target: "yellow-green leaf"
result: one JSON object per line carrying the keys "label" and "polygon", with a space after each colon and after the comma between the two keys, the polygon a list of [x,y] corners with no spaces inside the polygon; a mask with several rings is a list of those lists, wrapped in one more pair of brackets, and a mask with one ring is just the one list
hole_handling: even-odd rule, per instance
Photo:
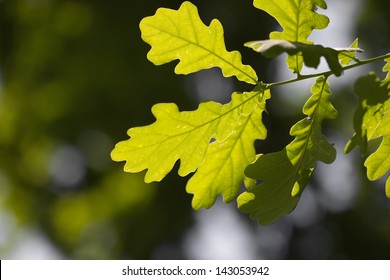
{"label": "yellow-green leaf", "polygon": [[239,80],[255,85],[258,80],[256,73],[251,66],[244,65],[241,60],[241,54],[237,51],[228,52],[225,47],[223,27],[219,21],[215,19],[211,22],[210,26],[206,26],[199,17],[197,8],[191,3],[187,1],[182,4],[178,10],[174,10],[160,7],[154,15],[143,19],[140,24],[143,40],[152,46],[147,56],[150,61],[157,65],[165,64],[174,60],[180,60],[175,69],[175,74],[187,74],[214,67],[219,67],[225,77],[235,76]]}
{"label": "yellow-green leaf", "polygon": [[[350,152],[355,146],[359,145],[362,153],[366,153],[368,142],[377,138],[382,138],[381,143],[377,150],[370,155],[366,160],[364,164],[367,168],[367,177],[371,180],[376,180],[386,175],[390,168],[390,74],[382,81],[373,73],[370,74],[357,80],[355,87],[355,91],[359,98],[359,104],[354,117],[354,125],[355,133],[351,139],[346,145],[345,152]],[[386,59],[387,63],[384,68],[384,71],[390,71],[390,59]],[[386,195],[389,196],[389,180],[387,178],[386,189]]]}
{"label": "yellow-green leaf", "polygon": [[345,66],[349,64],[350,64],[351,61],[356,61],[357,59],[355,50],[358,50],[358,52],[362,52],[362,50],[358,48],[359,43],[358,38],[354,40],[354,42],[350,45],[350,49],[351,47],[352,51],[347,51],[341,52],[339,56],[340,62],[341,65]]}
{"label": "yellow-green leaf", "polygon": [[[283,40],[308,44],[312,44],[307,39],[314,29],[325,29],[329,23],[329,19],[325,16],[317,13],[316,11],[318,7],[326,9],[326,2],[323,0],[254,0],[253,4],[257,8],[266,12],[275,18],[284,30],[270,33],[270,39]],[[289,68],[297,74],[301,71],[303,64],[303,60],[302,56],[298,54],[298,55],[289,55],[286,62]]]}
{"label": "yellow-green leaf", "polygon": [[[222,194],[225,202],[229,202],[236,198],[241,184],[245,179],[244,171],[248,164],[254,161],[256,153],[253,143],[257,139],[265,139],[266,135],[266,130],[261,121],[262,117],[262,113],[265,109],[265,102],[270,96],[270,92],[267,90],[259,96],[261,100],[253,103],[249,103],[245,111],[235,120],[235,126],[228,138],[223,141],[215,141],[209,145],[204,161],[192,178],[189,181],[186,188],[187,192],[194,194],[192,205],[194,209],[205,208],[211,207],[214,202],[217,195]],[[236,96],[241,98],[244,96]]]}
{"label": "yellow-green leaf", "polygon": [[180,159],[179,175],[184,176],[198,169],[188,184],[187,191],[194,194],[193,208],[209,207],[213,204],[218,194],[223,194],[225,201],[231,201],[237,195],[240,185],[245,180],[244,171],[245,167],[255,159],[254,140],[266,138],[266,129],[262,123],[261,118],[262,113],[265,109],[265,102],[270,96],[269,90],[264,90],[264,86],[258,85],[253,92],[243,93],[233,93],[231,102],[224,105],[214,102],[206,102],[201,104],[196,111],[180,112],[175,104],[157,104],[152,109],[157,121],[149,126],[133,128],[128,131],[130,139],[117,144],[111,155],[114,161],[126,161],[125,172],[138,172],[148,168],[145,177],[145,182],[159,181],[171,170],[176,161]]}
{"label": "yellow-green leaf", "polygon": [[248,177],[262,181],[259,185],[249,189],[238,197],[238,203],[239,207],[243,212],[250,213],[250,217],[265,225],[272,223],[293,210],[298,202],[299,198],[309,179],[318,161],[329,163],[333,162],[336,156],[336,151],[332,144],[330,144],[321,132],[321,124],[324,119],[332,119],[337,116],[337,112],[329,100],[331,94],[328,83],[324,77],[319,77],[312,89],[313,94],[306,103],[303,110],[307,117],[294,125],[291,129],[290,134],[296,138],[281,151],[273,153],[262,155],[252,164],[246,168],[245,173]]}

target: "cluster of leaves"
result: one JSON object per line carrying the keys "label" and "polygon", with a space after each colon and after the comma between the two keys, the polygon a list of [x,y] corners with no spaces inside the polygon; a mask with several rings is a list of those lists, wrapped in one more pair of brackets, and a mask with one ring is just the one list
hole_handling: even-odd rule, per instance
{"label": "cluster of leaves", "polygon": [[[330,19],[316,12],[318,8],[326,9],[326,2],[322,0],[284,0],[278,1],[254,0],[254,6],[274,17],[284,29],[280,32],[271,32],[269,40],[247,42],[245,45],[270,58],[287,52],[286,62],[289,69],[298,75],[296,79],[270,84],[261,81],[252,67],[242,63],[240,52],[226,50],[221,23],[215,19],[207,26],[201,21],[196,7],[191,2],[184,2],[177,11],[160,7],[154,15],[143,19],[140,24],[143,40],[152,46],[146,58],[158,66],[178,59],[175,74],[187,74],[218,66],[225,77],[235,76],[239,81],[254,85],[252,92],[233,92],[230,103],[220,104],[212,101],[203,103],[194,111],[180,112],[175,104],[157,104],[151,109],[157,121],[149,126],[131,128],[128,132],[130,139],[117,144],[111,155],[114,161],[126,161],[125,172],[138,172],[147,169],[145,182],[161,181],[173,167],[176,161],[180,160],[179,175],[184,176],[194,172],[186,187],[187,192],[193,194],[192,206],[196,209],[212,207],[218,195],[222,195],[225,202],[229,202],[237,198],[239,209],[247,213],[261,224],[271,224],[294,209],[318,161],[330,163],[335,160],[336,150],[323,134],[321,126],[324,119],[335,119],[338,113],[330,101],[331,92],[327,80],[330,75],[340,76],[344,70],[374,61],[370,60],[361,61],[355,56],[359,51],[357,40],[348,48],[335,49],[312,44],[308,39],[313,29],[325,29]],[[375,180],[385,175],[390,168],[390,137],[388,109],[390,105],[389,74],[382,82],[373,73],[356,82],[356,92],[360,100],[354,123],[356,133],[345,150],[349,151],[358,144],[364,152],[370,139],[384,137],[381,146],[366,161],[369,179]],[[304,118],[292,127],[290,133],[295,139],[279,152],[255,155],[254,141],[267,139],[267,131],[262,122],[262,114],[266,109],[266,101],[271,98],[271,89],[275,86],[314,77],[318,77],[311,90],[312,94],[303,107]],[[325,58],[331,71],[310,75],[301,75],[302,66],[317,68],[321,57]],[[247,190],[238,194],[243,182]],[[387,179],[387,194],[389,195],[390,183]],[[390,70],[390,64],[387,60],[386,71]]]}
{"label": "cluster of leaves", "polygon": [[[383,81],[375,74],[371,73],[364,77],[359,78],[355,85],[355,91],[359,98],[359,105],[355,113],[354,122],[355,133],[351,139],[347,144],[345,148],[345,152],[350,152],[355,146],[359,145],[362,153],[367,153],[367,145],[369,141],[379,138],[383,138],[380,145],[377,150],[370,155],[366,160],[364,164],[367,168],[367,177],[371,180],[376,180],[386,175],[390,169],[390,79],[390,60],[387,57],[385,66],[383,70],[387,72],[387,75]],[[386,194],[390,199],[390,175],[388,175],[386,182]]]}

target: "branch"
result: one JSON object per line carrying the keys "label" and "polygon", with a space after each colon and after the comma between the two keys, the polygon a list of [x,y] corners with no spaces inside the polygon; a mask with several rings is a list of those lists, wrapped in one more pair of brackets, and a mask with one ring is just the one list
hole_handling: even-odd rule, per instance
{"label": "branch", "polygon": [[[296,78],[288,80],[272,83],[264,83],[266,88],[269,89],[273,87],[292,83],[304,80],[318,77],[323,76],[328,77],[334,74],[333,71],[329,70],[330,71],[326,71],[313,74],[305,75],[300,75]],[[387,54],[368,59],[364,60],[357,60],[356,63],[342,67],[343,71],[362,66],[363,65],[383,60],[387,58],[390,58],[390,53]]]}

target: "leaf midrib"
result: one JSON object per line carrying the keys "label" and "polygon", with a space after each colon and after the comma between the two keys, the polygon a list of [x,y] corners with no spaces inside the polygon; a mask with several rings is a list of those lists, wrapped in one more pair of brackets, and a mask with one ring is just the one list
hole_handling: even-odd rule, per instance
{"label": "leaf midrib", "polygon": [[313,129],[315,123],[317,123],[317,114],[322,98],[327,80],[326,76],[323,81],[318,101],[314,110],[311,123],[305,142],[303,151],[299,159],[299,163],[297,166],[294,177],[294,182],[297,182],[297,179],[299,175],[299,170],[303,169],[302,167],[305,154],[307,153],[309,141],[310,141]]}
{"label": "leaf midrib", "polygon": [[[192,124],[187,123],[187,125],[191,126],[195,127],[194,128],[178,134],[172,135],[170,135],[161,141],[153,143],[152,145],[144,146],[141,148],[136,148],[139,149],[147,149],[154,146],[163,144],[165,142],[177,137],[192,133],[192,132],[212,123],[215,121],[219,121],[222,117],[229,114],[238,108],[244,105],[248,102],[254,98],[258,97],[258,95],[262,93],[259,90],[257,93],[240,104],[234,107],[222,114],[198,126],[195,126]],[[254,108],[254,111],[257,107],[257,104]],[[181,119],[180,122],[184,122]],[[163,134],[162,134],[162,135],[166,136]],[[245,113],[240,113],[243,114]]]}

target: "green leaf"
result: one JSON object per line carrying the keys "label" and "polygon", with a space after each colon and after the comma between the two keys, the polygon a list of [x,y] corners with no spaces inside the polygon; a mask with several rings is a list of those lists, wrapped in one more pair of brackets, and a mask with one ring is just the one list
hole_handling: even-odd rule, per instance
{"label": "green leaf", "polygon": [[346,61],[357,52],[362,52],[362,50],[358,48],[334,48],[324,47],[321,45],[308,44],[283,40],[262,40],[258,41],[250,41],[244,45],[262,54],[268,58],[272,58],[285,52],[291,56],[299,53],[303,58],[305,65],[313,68],[317,68],[320,62],[320,58],[324,57],[333,73],[337,76],[341,75],[343,70],[339,61],[339,57]]}
{"label": "green leaf", "polygon": [[328,83],[324,77],[319,77],[312,89],[312,95],[306,103],[302,111],[308,116],[294,125],[291,129],[290,134],[296,138],[281,151],[260,156],[255,162],[246,168],[245,173],[248,177],[261,181],[261,183],[241,194],[238,198],[239,209],[244,212],[249,213],[251,218],[256,220],[263,225],[271,224],[284,215],[290,212],[295,208],[300,196],[308,181],[318,161],[329,163],[333,162],[336,156],[336,151],[332,144],[330,144],[321,132],[321,124],[324,119],[333,119],[337,117],[337,112],[329,100],[331,94]]}
{"label": "green leaf", "polygon": [[[284,40],[292,42],[297,42],[307,44],[312,44],[307,39],[314,29],[323,29],[327,27],[329,20],[326,16],[316,13],[318,7],[325,9],[327,8],[325,1],[321,0],[254,0],[253,4],[257,8],[266,12],[275,18],[284,30],[280,32],[272,32],[269,37],[276,40]],[[286,61],[289,68],[296,73],[300,73],[303,65],[303,59],[301,55],[288,56]]]}
{"label": "green leaf", "polygon": [[[345,148],[346,153],[350,152],[355,146],[359,145],[362,153],[366,153],[368,142],[378,138],[382,138],[381,143],[375,152],[372,153],[366,160],[364,164],[367,168],[367,177],[371,180],[376,180],[384,176],[390,169],[390,80],[389,72],[385,79],[381,81],[374,73],[370,74],[357,80],[355,87],[355,91],[359,98],[359,104],[354,116],[354,124],[355,134],[347,144]],[[388,177],[386,184],[386,195],[389,197],[390,182]],[[384,71],[390,71],[390,59],[387,59]]]}
{"label": "green leaf", "polygon": [[228,52],[226,49],[223,34],[223,28],[220,22],[215,19],[211,22],[210,26],[206,26],[199,17],[197,8],[191,2],[185,1],[177,11],[165,8],[159,8],[156,13],[152,16],[144,18],[140,23],[140,27],[142,34],[142,39],[152,46],[147,56],[150,61],[157,65],[161,65],[176,60],[180,60],[175,69],[175,74],[187,74],[214,67],[219,67],[225,77],[235,76],[239,80],[255,85],[258,80],[257,76],[253,68],[247,65],[243,65],[241,61],[241,54],[237,51]]}
{"label": "green leaf", "polygon": [[198,169],[187,185],[187,192],[194,194],[193,204],[194,208],[209,207],[213,204],[218,194],[222,194],[226,202],[230,201],[236,197],[241,183],[245,180],[244,171],[245,167],[255,159],[254,140],[266,138],[266,129],[262,123],[261,118],[262,113],[265,109],[265,102],[270,96],[269,90],[264,90],[264,86],[258,85],[254,91],[242,94],[234,92],[231,103],[223,105],[211,101],[200,104],[197,110],[188,112],[179,112],[176,104],[158,104],[153,107],[152,111],[156,118],[156,122],[148,126],[133,128],[128,131],[130,139],[117,144],[111,155],[112,159],[116,161],[126,161],[125,172],[138,172],[148,168],[145,178],[145,182],[159,181],[171,170],[176,161],[180,159],[179,175],[184,176]]}
{"label": "green leaf", "polygon": [[[266,139],[266,130],[261,121],[262,117],[262,113],[265,109],[265,100],[270,97],[269,91],[265,91],[260,97],[260,102],[256,101],[248,104],[247,112],[242,112],[240,116],[236,119],[234,128],[228,138],[223,141],[215,141],[209,145],[204,161],[192,178],[188,182],[186,189],[188,193],[193,193],[194,197],[192,203],[193,209],[207,208],[211,207],[215,201],[217,195],[222,194],[225,202],[229,202],[236,198],[238,194],[240,186],[244,180],[246,180],[244,173],[246,167],[255,160],[256,152],[253,144],[256,139]],[[257,93],[250,93],[256,95]]]}
{"label": "green leaf", "polygon": [[359,48],[358,47],[358,38],[354,40],[354,41],[350,46],[349,48],[353,49],[350,51],[341,52],[339,55],[340,63],[341,65],[345,66],[350,64],[350,62],[358,60],[356,56],[357,51],[358,52],[362,52],[364,51]]}
{"label": "green leaf", "polygon": [[383,67],[383,71],[386,72],[387,72],[387,74],[385,78],[385,81],[390,81],[390,59],[385,59],[386,65]]}

